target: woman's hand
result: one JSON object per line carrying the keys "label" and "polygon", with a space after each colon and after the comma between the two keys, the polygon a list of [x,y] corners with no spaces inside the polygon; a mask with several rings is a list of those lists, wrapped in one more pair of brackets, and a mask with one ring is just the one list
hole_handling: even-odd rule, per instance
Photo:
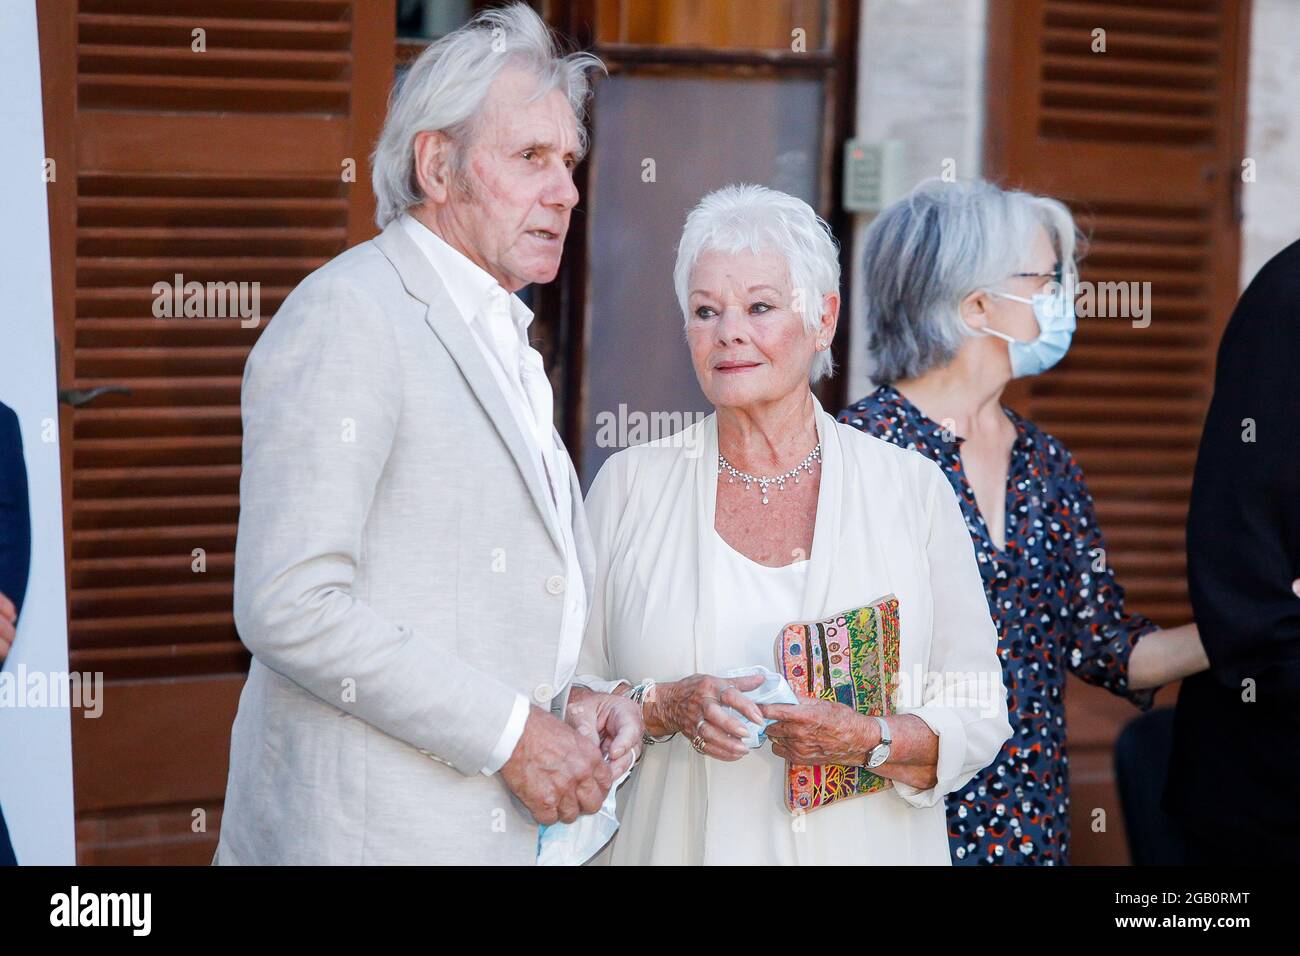
{"label": "woman's hand", "polygon": [[853,709],[841,703],[822,700],[806,700],[796,705],[778,704],[762,705],[761,710],[765,718],[778,721],[767,728],[766,735],[772,743],[773,753],[800,765],[838,764],[850,766],[864,765],[867,752],[879,742],[879,728],[875,721],[860,715]]}
{"label": "woman's hand", "polygon": [[600,693],[581,685],[573,685],[565,713],[565,721],[582,736],[598,746],[610,768],[612,777],[616,780],[639,759],[644,728],[641,708],[626,697],[618,694]]}
{"label": "woman's hand", "polygon": [[1176,627],[1156,630],[1141,637],[1133,648],[1128,661],[1127,682],[1131,690],[1157,688],[1208,669],[1209,661],[1195,622]]}
{"label": "woman's hand", "polygon": [[731,707],[757,724],[763,724],[763,716],[758,706],[743,695],[743,691],[753,690],[763,683],[763,675],[726,678],[697,674],[678,681],[656,684],[654,699],[645,705],[646,730],[655,736],[678,731],[691,740],[696,750],[710,757],[732,762],[746,755],[749,749],[742,740],[748,734],[744,723],[726,712],[726,707]]}

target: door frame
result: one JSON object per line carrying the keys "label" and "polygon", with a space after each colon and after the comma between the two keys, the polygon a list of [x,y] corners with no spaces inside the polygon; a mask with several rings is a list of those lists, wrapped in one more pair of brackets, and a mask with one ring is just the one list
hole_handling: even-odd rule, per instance
{"label": "door frame", "polygon": [[[844,209],[842,148],[855,129],[859,6],[858,0],[826,0],[828,48],[801,53],[783,50],[724,50],[599,43],[595,34],[597,0],[542,0],[541,9],[549,24],[578,45],[602,58],[610,74],[649,74],[683,76],[726,76],[817,77],[825,80],[817,212],[828,222],[838,240],[841,270],[841,322],[830,351],[838,369],[845,370],[849,359],[849,337],[846,306],[851,300],[853,216]],[[549,317],[541,324],[542,349],[558,399],[556,424],[581,475],[586,416],[588,411],[587,374],[589,335],[588,215],[581,204],[571,222],[558,281],[538,289],[538,315]],[[824,407],[834,412],[846,404],[847,378],[843,373],[824,380],[814,389]],[[589,196],[590,162],[578,166],[574,181],[584,199]],[[591,151],[595,149],[600,132],[589,119]]]}

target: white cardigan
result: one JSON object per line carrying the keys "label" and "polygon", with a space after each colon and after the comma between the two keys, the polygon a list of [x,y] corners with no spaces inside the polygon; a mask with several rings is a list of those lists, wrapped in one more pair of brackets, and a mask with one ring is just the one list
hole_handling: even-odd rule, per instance
{"label": "white cardigan", "polygon": [[[814,537],[802,606],[790,608],[789,621],[814,620],[861,605],[890,592],[899,597],[901,636],[898,711],[919,715],[939,738],[938,785],[926,791],[903,785],[808,813],[795,854],[799,863],[949,863],[943,798],[992,761],[1010,734],[997,640],[968,532],[953,490],[935,462],[836,422],[817,405],[816,420],[823,456]],[[726,582],[713,581],[712,545],[718,469],[715,414],[676,435],[619,452],[606,462],[589,491],[587,507],[597,554],[595,593],[579,672],[590,675],[671,681],[700,671],[700,649],[713,639],[718,615],[726,615]],[[638,770],[619,793],[622,827],[612,846],[612,863],[691,864],[708,860],[707,812],[709,759],[696,754],[683,734],[668,743],[650,746]]]}

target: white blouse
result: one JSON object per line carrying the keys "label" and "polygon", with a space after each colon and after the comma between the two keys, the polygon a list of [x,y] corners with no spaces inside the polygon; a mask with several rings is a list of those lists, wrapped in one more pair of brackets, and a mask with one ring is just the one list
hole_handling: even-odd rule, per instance
{"label": "white blouse", "polygon": [[904,784],[795,817],[784,806],[784,763],[766,746],[731,764],[697,754],[686,733],[651,747],[618,795],[620,830],[600,861],[633,864],[765,863],[832,864],[949,864],[943,798],[991,761],[1011,732],[994,627],[960,507],[948,481],[934,461],[837,423],[816,407],[822,462],[813,546],[808,560],[787,568],[765,569],[731,549],[714,531],[717,478],[716,416],[712,416],[673,437],[621,451],[608,460],[593,484],[586,503],[597,554],[596,591],[578,672],[600,677],[666,681],[755,664],[774,665],[774,643],[783,624],[829,616],[893,592],[900,600],[900,713],[915,713],[939,736],[938,785],[925,791]]}
{"label": "white blouse", "polygon": [[[789,864],[795,862],[791,816],[784,803],[785,763],[767,744],[736,762],[711,761],[707,781],[704,864],[743,865]],[[777,568],[763,566],[740,554],[715,533],[713,537],[714,581],[726,582],[729,617],[727,625],[719,630],[716,642],[703,650],[704,672],[715,674],[758,664],[774,669],[776,637],[791,620],[791,609],[799,605],[805,585],[809,563],[808,559]]]}

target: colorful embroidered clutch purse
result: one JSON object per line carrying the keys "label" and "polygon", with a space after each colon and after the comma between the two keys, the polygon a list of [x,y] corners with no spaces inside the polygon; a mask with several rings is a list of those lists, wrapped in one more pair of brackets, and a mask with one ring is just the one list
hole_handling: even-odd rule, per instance
{"label": "colorful embroidered clutch purse", "polygon": [[[784,675],[798,697],[837,701],[857,710],[862,715],[887,716],[894,713],[899,667],[899,601],[891,593],[863,607],[850,610],[818,622],[788,624],[776,642],[776,669]],[[892,782],[863,768],[838,765],[801,766],[787,763],[786,804],[792,813],[808,812],[830,804],[888,788]]]}

